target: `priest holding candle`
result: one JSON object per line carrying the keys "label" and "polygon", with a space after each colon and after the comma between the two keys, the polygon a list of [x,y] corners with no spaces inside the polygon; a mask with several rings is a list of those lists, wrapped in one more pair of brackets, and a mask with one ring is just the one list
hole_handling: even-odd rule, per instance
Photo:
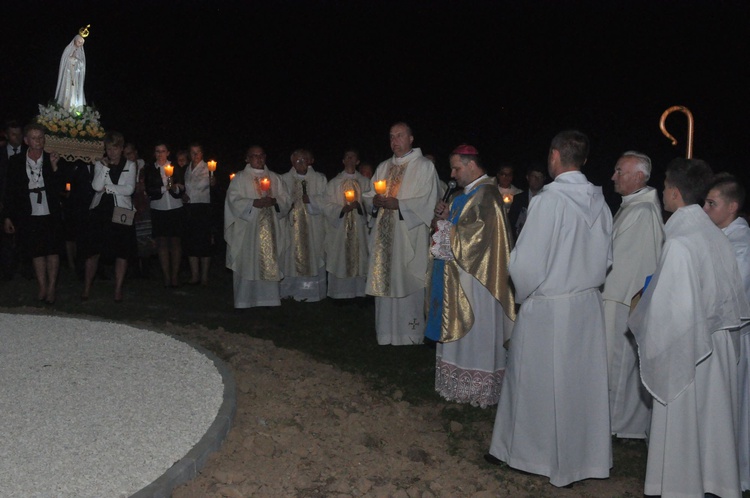
{"label": "priest holding candle", "polygon": [[378,212],[371,238],[370,255],[366,293],[375,296],[376,310],[376,331],[378,344],[406,345],[422,343],[425,324],[424,312],[426,276],[428,270],[429,230],[439,193],[438,178],[433,164],[423,156],[420,148],[412,148],[413,136],[411,129],[406,123],[401,122],[393,125],[390,130],[390,145],[394,155],[379,165],[373,178],[373,189],[378,181],[386,180],[385,194],[378,194],[374,191],[365,192],[362,196],[367,209],[377,208]]}
{"label": "priest holding candle", "polygon": [[234,271],[234,308],[239,309],[263,306],[280,306],[280,282],[284,276],[281,267],[282,257],[288,245],[288,235],[285,218],[291,206],[291,198],[281,177],[268,169],[265,162],[266,155],[261,147],[253,146],[248,149],[245,168],[237,173],[234,179],[230,182],[225,201],[224,222],[224,236],[227,244],[226,267]]}
{"label": "priest holding candle", "polygon": [[365,288],[368,260],[367,225],[366,213],[360,202],[362,193],[370,190],[370,181],[358,172],[359,156],[356,150],[350,149],[345,151],[343,159],[344,170],[329,182],[326,188],[323,207],[326,219],[325,254],[328,277],[328,296],[337,299],[360,297],[365,296]]}

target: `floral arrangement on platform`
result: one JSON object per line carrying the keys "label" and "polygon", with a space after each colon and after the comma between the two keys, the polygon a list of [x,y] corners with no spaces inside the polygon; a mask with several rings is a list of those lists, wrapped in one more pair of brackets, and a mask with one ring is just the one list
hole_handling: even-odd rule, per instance
{"label": "floral arrangement on platform", "polygon": [[88,141],[100,141],[106,134],[99,121],[100,115],[94,106],[75,107],[69,111],[54,101],[45,106],[39,105],[39,114],[35,120],[47,129],[50,136]]}

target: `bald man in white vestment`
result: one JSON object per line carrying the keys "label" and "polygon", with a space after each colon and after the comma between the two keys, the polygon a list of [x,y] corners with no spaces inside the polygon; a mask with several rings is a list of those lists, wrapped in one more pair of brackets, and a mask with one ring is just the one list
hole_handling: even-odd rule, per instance
{"label": "bald man in white vestment", "polygon": [[[438,196],[438,178],[433,163],[424,157],[420,149],[412,147],[413,137],[411,129],[406,123],[395,123],[390,130],[390,143],[394,156],[379,165],[371,181],[372,190],[363,194],[363,200],[368,211],[377,211],[372,233],[366,290],[367,294],[375,296],[376,312],[376,334],[379,345],[408,345],[422,343],[425,326],[424,312],[426,279],[428,268],[429,230]],[[379,195],[376,191],[380,181],[385,181],[385,192]]]}
{"label": "bald man in white vestment", "polygon": [[611,430],[617,437],[642,439],[646,437],[651,416],[651,396],[641,382],[635,340],[626,326],[633,298],[642,288],[647,276],[652,275],[657,265],[664,237],[660,202],[656,190],[646,185],[651,173],[651,160],[646,156],[632,150],[623,154],[617,161],[612,179],[615,191],[622,196],[622,203],[614,218],[613,233],[613,265],[607,276],[603,292],[605,323],[607,335]]}
{"label": "bald man in white vestment", "polygon": [[286,187],[280,176],[270,171],[265,164],[266,156],[262,148],[253,145],[247,152],[247,166],[231,180],[226,196],[224,218],[224,236],[227,243],[226,266],[234,272],[234,307],[239,309],[262,306],[280,306],[280,290],[279,283],[283,277],[281,259],[288,244],[288,236],[285,218],[291,205],[291,200]]}
{"label": "bald man in white vestment", "polygon": [[570,130],[559,133],[552,141],[548,159],[548,170],[554,181],[530,201],[526,223],[512,252],[509,271],[516,291],[516,302],[521,303],[510,344],[509,357],[487,460],[496,463],[498,459],[517,469],[549,477],[551,484],[561,487],[582,479],[608,477],[612,462],[607,375],[607,357],[602,298],[599,289],[604,282],[611,259],[612,216],[599,187],[592,185],[580,171],[588,156],[589,140],[582,132]]}
{"label": "bald man in white vestment", "polygon": [[665,242],[657,270],[627,322],[638,343],[642,381],[654,398],[649,438],[646,478],[644,492],[648,495],[703,497],[707,492],[724,498],[741,496],[737,448],[738,407],[737,350],[742,319],[750,313],[731,243],[714,224],[698,204],[703,198],[712,175],[710,167],[702,160],[678,158],[672,161],[667,168],[663,197],[665,210],[673,213],[665,225]]}

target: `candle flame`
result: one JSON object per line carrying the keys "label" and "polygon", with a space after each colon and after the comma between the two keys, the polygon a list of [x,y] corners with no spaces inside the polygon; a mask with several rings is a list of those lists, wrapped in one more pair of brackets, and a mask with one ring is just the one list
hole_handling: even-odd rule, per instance
{"label": "candle flame", "polygon": [[387,184],[386,180],[379,180],[374,182],[374,186],[376,193],[382,195],[386,193],[387,188]]}

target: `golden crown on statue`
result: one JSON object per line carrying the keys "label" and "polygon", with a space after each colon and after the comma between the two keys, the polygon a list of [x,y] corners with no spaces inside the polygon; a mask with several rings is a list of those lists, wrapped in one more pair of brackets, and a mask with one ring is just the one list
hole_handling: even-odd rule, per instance
{"label": "golden crown on statue", "polygon": [[90,24],[88,24],[88,25],[79,29],[79,35],[85,38],[89,36],[90,32],[89,33]]}

